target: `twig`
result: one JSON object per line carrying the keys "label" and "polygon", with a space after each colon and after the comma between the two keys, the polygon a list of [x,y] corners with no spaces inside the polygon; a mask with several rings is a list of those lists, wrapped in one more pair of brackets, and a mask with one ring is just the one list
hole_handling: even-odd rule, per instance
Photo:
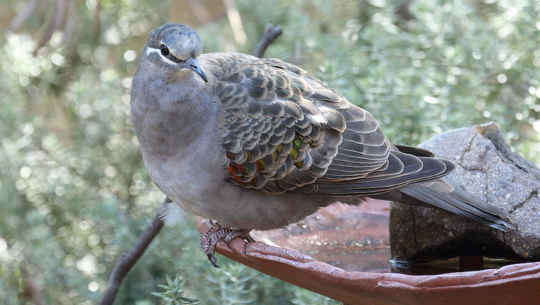
{"label": "twig", "polygon": [[126,275],[132,268],[143,254],[149,245],[161,230],[164,224],[163,219],[163,210],[168,203],[171,202],[167,197],[163,205],[159,210],[151,225],[145,231],[138,243],[132,250],[123,254],[122,255],[111,273],[106,290],[100,304],[103,305],[109,305],[113,304],[115,298],[119,288]]}
{"label": "twig", "polygon": [[412,12],[411,13],[410,7],[412,4],[413,0],[406,0],[396,7],[395,12],[395,14],[400,20],[405,22],[410,21],[416,19],[416,18]]}
{"label": "twig", "polygon": [[65,19],[66,12],[67,2],[66,0],[55,0],[55,6],[47,22],[45,30],[40,40],[34,50],[32,55],[36,56],[38,51],[48,43],[52,37],[54,31],[58,30],[62,24]]}
{"label": "twig", "polygon": [[17,31],[33,14],[37,7],[39,3],[37,0],[31,0],[26,3],[26,4],[22,10],[13,19],[8,27],[9,32],[10,31]]}
{"label": "twig", "polygon": [[271,24],[267,24],[265,30],[261,39],[257,45],[255,51],[255,56],[262,58],[263,57],[266,50],[270,44],[282,34],[282,28],[279,26],[274,26]]}
{"label": "twig", "polygon": [[62,43],[67,46],[71,46],[74,36],[75,30],[77,26],[78,16],[76,4],[74,1],[70,1],[68,5],[68,12],[66,18],[67,18],[64,27],[63,34]]}
{"label": "twig", "polygon": [[247,42],[247,37],[244,30],[242,22],[241,17],[237,8],[234,0],[224,0],[228,20],[233,31],[233,36],[236,42],[241,45],[243,45]]}
{"label": "twig", "polygon": [[27,299],[36,305],[45,305],[43,293],[38,285],[30,274],[27,268],[23,266],[22,269],[24,288],[24,294]]}
{"label": "twig", "polygon": [[101,29],[102,21],[101,14],[102,6],[102,2],[101,0],[97,0],[96,2],[96,6],[94,16],[94,36],[93,38],[96,43],[99,39],[101,35]]}

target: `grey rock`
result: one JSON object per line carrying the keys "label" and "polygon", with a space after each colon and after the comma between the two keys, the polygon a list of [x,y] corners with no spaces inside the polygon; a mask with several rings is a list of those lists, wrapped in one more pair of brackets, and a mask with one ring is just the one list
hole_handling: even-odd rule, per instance
{"label": "grey rock", "polygon": [[421,145],[438,156],[452,161],[457,164],[456,169],[444,179],[455,187],[462,188],[482,199],[488,205],[497,207],[501,212],[501,216],[509,221],[515,229],[504,232],[500,232],[458,216],[436,209],[406,206],[396,203],[392,205],[390,226],[392,257],[407,260],[417,260],[464,255],[481,255],[493,257],[532,259],[540,259],[540,170],[533,164],[512,151],[505,142],[499,129],[493,122],[468,128],[457,129],[436,136]]}

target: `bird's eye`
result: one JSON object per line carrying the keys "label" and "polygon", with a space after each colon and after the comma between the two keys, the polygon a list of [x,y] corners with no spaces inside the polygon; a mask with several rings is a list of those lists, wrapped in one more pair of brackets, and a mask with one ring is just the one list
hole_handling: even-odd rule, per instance
{"label": "bird's eye", "polygon": [[168,47],[163,44],[161,44],[159,48],[161,52],[161,54],[174,62],[179,63],[184,63],[185,61],[185,60],[177,58],[174,55],[170,54],[170,49],[169,51]]}
{"label": "bird's eye", "polygon": [[160,46],[161,54],[164,56],[168,56],[169,54],[170,53],[168,48],[163,44]]}

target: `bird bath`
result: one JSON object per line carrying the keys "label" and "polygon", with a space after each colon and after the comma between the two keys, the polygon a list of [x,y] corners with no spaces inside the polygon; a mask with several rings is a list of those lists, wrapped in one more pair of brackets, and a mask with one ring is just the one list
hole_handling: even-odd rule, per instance
{"label": "bird bath", "polygon": [[264,231],[253,231],[252,236],[257,240],[273,246],[297,250],[302,253],[308,255],[314,259],[348,271],[383,272],[390,272],[391,268],[390,259],[390,247],[388,227],[389,221],[388,215],[389,203],[382,201],[371,200],[360,206],[349,206],[338,203],[322,209],[317,213],[297,223],[290,225],[283,229]]}
{"label": "bird bath", "polygon": [[[389,202],[370,200],[359,206],[349,206],[338,203],[322,209],[302,221],[281,229],[266,231],[256,231],[251,234],[258,241],[247,245],[242,240],[236,239],[228,246],[222,242],[218,243],[217,252],[262,272],[349,304],[416,304],[452,304],[463,303],[466,299],[466,304],[540,304],[540,263],[527,263],[506,265],[509,261],[497,260],[484,260],[480,257],[464,257],[416,265],[412,268],[405,268],[403,264],[393,264],[391,260],[388,224],[389,220]],[[207,230],[207,223],[201,218],[197,218],[199,232]]]}

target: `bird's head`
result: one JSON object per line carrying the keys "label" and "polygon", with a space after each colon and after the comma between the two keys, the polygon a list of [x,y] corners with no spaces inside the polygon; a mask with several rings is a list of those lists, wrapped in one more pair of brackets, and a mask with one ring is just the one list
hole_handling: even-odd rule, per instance
{"label": "bird's head", "polygon": [[190,70],[196,73],[206,82],[208,81],[206,76],[197,58],[202,50],[202,43],[197,33],[191,28],[185,25],[179,24],[166,24],[161,26],[152,32],[142,55],[142,61],[147,61],[153,63],[153,65],[164,72],[176,72],[184,70]]}

